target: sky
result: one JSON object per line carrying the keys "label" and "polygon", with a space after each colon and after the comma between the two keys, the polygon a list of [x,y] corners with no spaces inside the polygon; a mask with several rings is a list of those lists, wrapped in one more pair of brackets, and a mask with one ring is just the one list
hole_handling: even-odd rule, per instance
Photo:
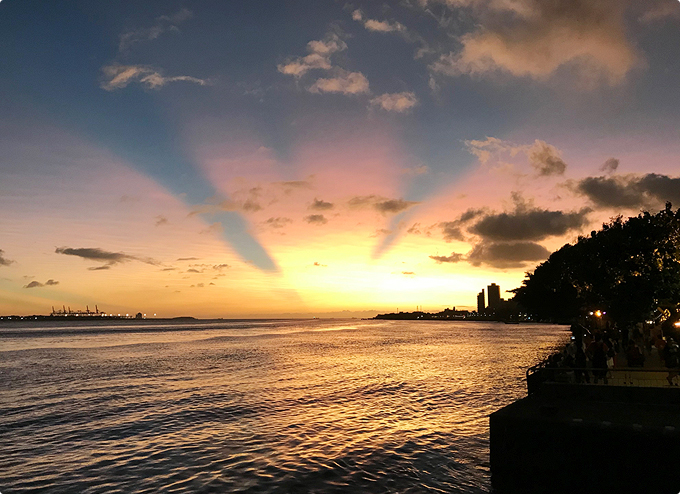
{"label": "sky", "polygon": [[0,13],[0,314],[48,314],[53,306],[174,317],[292,317],[367,316],[382,312],[476,308],[476,294],[491,283],[500,284],[503,298],[555,250],[617,217],[660,210],[668,200],[680,207],[680,3],[676,0],[581,0],[215,1],[206,0],[76,1],[1,0]]}

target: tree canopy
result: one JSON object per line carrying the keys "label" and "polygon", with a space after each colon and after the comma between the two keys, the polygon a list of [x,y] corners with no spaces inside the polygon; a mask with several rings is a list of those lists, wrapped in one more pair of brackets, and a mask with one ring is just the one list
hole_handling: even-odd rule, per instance
{"label": "tree canopy", "polygon": [[516,303],[543,319],[555,319],[564,320],[574,318],[583,310],[604,310],[616,322],[624,326],[645,320],[660,305],[674,305],[680,302],[680,209],[674,212],[669,202],[665,208],[656,214],[645,212],[625,220],[620,216],[603,225],[601,230],[591,232],[590,236],[579,237],[577,243],[564,245],[531,273],[527,274],[522,286],[514,290]]}

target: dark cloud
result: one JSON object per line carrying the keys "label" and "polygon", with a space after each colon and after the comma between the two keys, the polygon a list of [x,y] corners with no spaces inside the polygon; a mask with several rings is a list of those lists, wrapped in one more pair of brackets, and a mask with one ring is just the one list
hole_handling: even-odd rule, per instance
{"label": "dark cloud", "polygon": [[353,198],[348,201],[349,206],[357,208],[366,207],[371,207],[383,214],[396,214],[420,203],[415,201],[408,201],[401,199],[389,199],[373,195],[368,196],[358,196]]}
{"label": "dark cloud", "polygon": [[59,254],[75,256],[80,257],[87,260],[105,263],[107,266],[111,266],[133,260],[143,262],[148,264],[157,265],[158,263],[152,259],[135,257],[121,252],[111,252],[103,250],[99,248],[77,248],[61,247],[55,249],[55,252]]}
{"label": "dark cloud", "polygon": [[403,211],[419,203],[418,202],[412,201],[406,201],[402,199],[392,199],[378,202],[374,205],[375,209],[384,214],[395,214]]}
{"label": "dark cloud", "polygon": [[263,209],[261,205],[255,199],[249,198],[243,203],[242,208],[245,211],[251,212],[255,212],[259,211]]}
{"label": "dark cloud", "polygon": [[91,271],[104,270],[108,270],[110,269],[110,265],[105,265],[101,266],[95,267],[86,268]]}
{"label": "dark cloud", "polygon": [[444,263],[457,263],[465,259],[464,258],[463,254],[453,252],[450,256],[428,256],[432,259],[439,264]]}
{"label": "dark cloud", "polygon": [[334,204],[315,198],[313,202],[309,207],[310,210],[322,211],[334,209]]}
{"label": "dark cloud", "polygon": [[385,235],[389,235],[393,232],[391,230],[382,228],[384,229],[378,229],[371,235],[369,236],[373,238]]}
{"label": "dark cloud", "polygon": [[52,279],[48,279],[44,284],[37,281],[32,281],[23,287],[24,288],[34,288],[48,286],[54,286],[59,284],[59,281],[56,281]]}
{"label": "dark cloud", "polygon": [[229,269],[231,266],[228,264],[220,264],[216,265],[213,265],[212,268],[217,271],[221,271],[220,272],[224,269]]}
{"label": "dark cloud", "polygon": [[529,149],[527,153],[531,166],[535,168],[539,175],[544,176],[559,175],[563,175],[567,166],[565,162],[561,159],[559,151],[553,146],[543,141],[536,140],[533,146]]}
{"label": "dark cloud", "polygon": [[310,224],[326,224],[328,221],[323,214],[314,214],[312,215],[307,216],[303,219]]}
{"label": "dark cloud", "polygon": [[553,211],[518,207],[514,213],[504,213],[487,215],[468,230],[488,240],[497,241],[530,240],[539,240],[547,237],[563,235],[569,231],[581,228],[588,223],[587,216],[591,209],[583,209],[579,212],[565,213],[561,211]]}
{"label": "dark cloud", "polygon": [[538,261],[547,259],[550,253],[545,247],[533,242],[515,242],[507,243],[503,242],[499,243],[494,242],[488,243],[482,242],[474,247],[466,256],[467,261],[474,266],[479,266],[483,264],[502,269],[523,267],[527,261]]}
{"label": "dark cloud", "polygon": [[285,217],[271,217],[264,222],[264,225],[272,228],[279,229],[284,228],[288,224],[292,223],[293,221],[292,219]]}
{"label": "dark cloud", "polygon": [[184,258],[178,258],[177,261],[193,261],[200,260],[200,258],[192,257],[186,257]]}
{"label": "dark cloud", "polygon": [[185,272],[190,273],[201,273],[203,272],[194,268],[190,268]]}
{"label": "dark cloud", "polygon": [[614,158],[609,158],[601,165],[600,170],[608,174],[616,171],[620,163],[618,159]]}
{"label": "dark cloud", "polygon": [[161,215],[157,216],[156,217],[155,226],[158,226],[156,227],[163,225],[168,224],[168,219],[165,217]]}
{"label": "dark cloud", "polygon": [[4,252],[1,248],[0,251],[0,266],[8,266],[14,262],[14,261],[8,259],[4,257]]}
{"label": "dark cloud", "polygon": [[641,176],[588,177],[576,183],[575,188],[577,193],[584,195],[599,207],[617,207],[638,208],[647,206],[651,203],[663,203],[669,201],[673,203],[680,203],[680,178],[674,178],[664,175],[651,173]]}
{"label": "dark cloud", "polygon": [[447,222],[442,222],[437,225],[442,231],[444,238],[447,242],[454,240],[464,241],[465,239],[463,232],[463,227],[472,220],[478,217],[484,213],[484,211],[480,209],[469,209],[464,212],[455,220]]}
{"label": "dark cloud", "polygon": [[306,181],[283,181],[281,182],[275,182],[275,184],[280,185],[286,188],[296,188],[300,189],[301,188],[310,189],[312,188],[312,184],[310,182]]}

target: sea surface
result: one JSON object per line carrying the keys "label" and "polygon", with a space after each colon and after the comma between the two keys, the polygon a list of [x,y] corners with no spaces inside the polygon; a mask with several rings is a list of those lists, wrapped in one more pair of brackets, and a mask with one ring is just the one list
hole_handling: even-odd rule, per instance
{"label": "sea surface", "polygon": [[194,321],[25,322],[0,324],[0,492],[111,493],[246,493],[414,493],[418,492],[483,493],[490,491],[488,414],[525,395],[524,371],[567,340],[566,326],[475,322],[324,320]]}

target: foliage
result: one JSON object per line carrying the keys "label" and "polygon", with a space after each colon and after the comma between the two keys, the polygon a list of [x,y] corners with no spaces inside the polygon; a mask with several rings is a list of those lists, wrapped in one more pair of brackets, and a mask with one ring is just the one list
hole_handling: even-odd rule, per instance
{"label": "foliage", "polygon": [[666,208],[655,215],[645,212],[624,221],[621,215],[603,226],[601,230],[591,232],[590,236],[580,237],[574,245],[567,244],[554,253],[532,273],[528,273],[520,288],[515,289],[515,301],[529,311],[544,319],[569,319],[577,316],[581,310],[605,310],[613,320],[625,326],[644,320],[661,304],[677,304],[680,300],[680,209],[674,212],[670,203],[666,203]]}

